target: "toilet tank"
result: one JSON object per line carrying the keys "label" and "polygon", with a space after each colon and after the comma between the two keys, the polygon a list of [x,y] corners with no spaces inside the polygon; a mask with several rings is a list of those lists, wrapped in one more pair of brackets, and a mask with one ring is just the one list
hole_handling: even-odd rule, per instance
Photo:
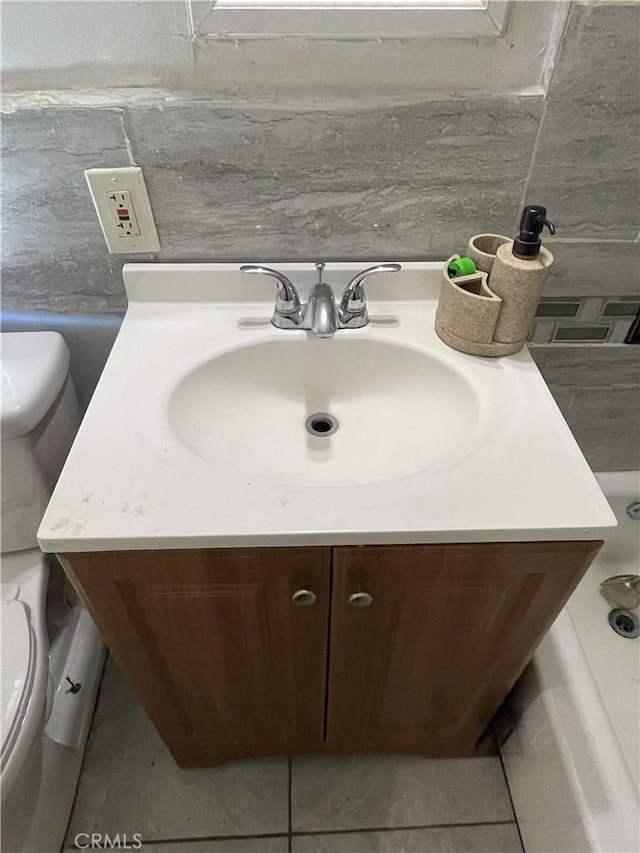
{"label": "toilet tank", "polygon": [[80,415],[75,391],[69,372],[69,352],[63,338],[57,332],[18,332],[0,334],[0,352],[2,364],[2,397],[0,418],[1,448],[0,458],[1,534],[1,549],[3,553],[37,547],[36,533],[47,503],[80,423]]}

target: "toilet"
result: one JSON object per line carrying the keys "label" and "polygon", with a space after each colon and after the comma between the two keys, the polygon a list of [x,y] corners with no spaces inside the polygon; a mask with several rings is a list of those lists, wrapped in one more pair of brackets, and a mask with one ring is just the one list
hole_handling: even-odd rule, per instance
{"label": "toilet", "polygon": [[104,649],[95,625],[69,585],[58,563],[45,555],[37,548],[36,531],[81,420],[75,390],[69,372],[69,352],[62,337],[56,332],[21,332],[1,334],[2,385],[1,426],[1,510],[0,617],[2,646],[1,691],[1,747],[2,849],[14,853],[59,853],[70,814],[104,660]]}

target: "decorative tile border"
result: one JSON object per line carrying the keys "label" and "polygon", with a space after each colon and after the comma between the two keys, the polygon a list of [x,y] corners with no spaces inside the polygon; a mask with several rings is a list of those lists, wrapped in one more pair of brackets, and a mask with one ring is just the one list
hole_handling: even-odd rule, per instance
{"label": "decorative tile border", "polygon": [[624,343],[629,331],[640,311],[640,300],[633,298],[606,296],[569,299],[560,297],[543,299],[539,305],[529,335],[529,342],[537,344],[600,344],[604,343],[615,344]]}

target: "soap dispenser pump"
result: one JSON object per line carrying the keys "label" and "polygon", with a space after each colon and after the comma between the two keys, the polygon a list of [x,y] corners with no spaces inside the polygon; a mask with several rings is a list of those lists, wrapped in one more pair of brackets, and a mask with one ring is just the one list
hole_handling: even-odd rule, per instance
{"label": "soap dispenser pump", "polygon": [[489,279],[490,289],[503,300],[493,338],[497,342],[509,345],[508,352],[517,352],[524,345],[553,260],[553,254],[541,244],[541,232],[546,225],[552,235],[556,232],[555,226],[548,220],[546,207],[538,205],[527,205],[522,214],[518,233],[513,241],[507,241],[498,248]]}
{"label": "soap dispenser pump", "polygon": [[555,235],[556,231],[555,226],[546,218],[547,211],[545,207],[538,205],[528,205],[524,209],[521,219],[518,233],[513,242],[512,254],[520,258],[528,258],[537,256],[541,248],[541,234],[545,225],[548,229],[551,235]]}

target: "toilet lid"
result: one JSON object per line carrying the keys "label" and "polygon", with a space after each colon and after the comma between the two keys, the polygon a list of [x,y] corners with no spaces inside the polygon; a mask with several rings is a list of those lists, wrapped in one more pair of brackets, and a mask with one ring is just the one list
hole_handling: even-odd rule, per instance
{"label": "toilet lid", "polygon": [[2,665],[1,680],[2,693],[1,698],[2,762],[3,766],[19,734],[25,710],[31,694],[35,669],[35,643],[26,607],[22,602],[14,600],[4,600],[0,603],[1,609]]}

